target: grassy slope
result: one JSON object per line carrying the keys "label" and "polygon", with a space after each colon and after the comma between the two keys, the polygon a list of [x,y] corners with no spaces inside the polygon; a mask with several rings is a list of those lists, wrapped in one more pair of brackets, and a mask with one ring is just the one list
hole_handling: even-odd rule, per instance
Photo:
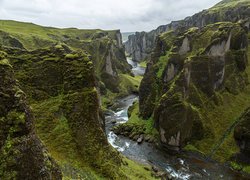
{"label": "grassy slope", "polygon": [[216,12],[223,11],[224,9],[233,8],[231,7],[236,7],[236,6],[238,7],[244,5],[244,6],[246,5],[250,5],[250,1],[248,0],[224,0],[222,1],[213,7],[208,10],[211,12]]}
{"label": "grassy slope", "polygon": [[41,103],[33,104],[32,107],[35,115],[36,125],[36,129],[37,133],[54,159],[56,160],[62,169],[64,179],[77,178],[75,177],[84,178],[95,179],[99,178],[99,174],[98,176],[93,169],[89,169],[91,168],[80,159],[82,159],[76,151],[77,147],[75,142],[71,135],[71,131],[68,125],[67,120],[63,115],[54,116],[54,114],[58,113],[61,104],[63,100],[63,96],[57,96],[59,97],[54,97],[47,100]]}
{"label": "grassy slope", "polygon": [[[52,156],[59,164],[63,171],[63,175],[64,179],[78,178],[95,179],[107,179],[96,173],[95,169],[89,167],[85,162],[81,160],[83,158],[74,150],[77,149],[75,142],[71,135],[70,129],[68,126],[67,119],[59,113],[60,106],[63,100],[63,96],[58,96],[50,99],[41,103],[32,104],[32,108],[36,117],[36,129],[39,136],[41,138],[48,149]],[[113,168],[118,170],[117,171],[124,175],[124,177],[119,177],[119,179],[153,179],[155,178],[151,176],[151,172],[145,169],[146,165],[141,165],[128,159],[123,156],[123,163],[119,170],[117,166]],[[107,166],[112,166],[112,164],[109,164],[107,160]],[[59,114],[56,117],[55,114]]]}
{"label": "grassy slope", "polygon": [[26,49],[31,50],[33,50],[37,48],[40,48],[40,46],[50,46],[52,42],[53,43],[69,38],[76,39],[83,41],[87,41],[91,40],[93,33],[102,32],[107,32],[112,36],[114,35],[114,31],[105,31],[96,29],[90,30],[85,30],[73,28],[68,28],[62,29],[50,27],[45,27],[41,26],[31,23],[27,23],[8,20],[0,20],[0,30],[8,33],[13,37],[19,39]]}

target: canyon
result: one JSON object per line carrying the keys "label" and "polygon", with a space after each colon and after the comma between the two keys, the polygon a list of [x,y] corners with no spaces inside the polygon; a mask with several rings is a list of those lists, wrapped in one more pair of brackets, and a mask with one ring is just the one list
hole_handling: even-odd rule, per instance
{"label": "canyon", "polygon": [[250,179],[250,149],[249,120],[250,88],[249,84],[250,30],[250,0],[224,0],[213,7],[179,21],[174,21],[149,32],[123,33],[118,30],[83,29],[46,27],[34,24],[9,20],[0,20],[0,179],[146,179]]}

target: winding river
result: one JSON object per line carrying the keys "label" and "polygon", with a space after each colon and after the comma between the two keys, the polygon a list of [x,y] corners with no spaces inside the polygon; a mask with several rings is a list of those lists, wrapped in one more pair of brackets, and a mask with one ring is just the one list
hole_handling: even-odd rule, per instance
{"label": "winding river", "polygon": [[[109,143],[115,148],[123,154],[129,158],[141,163],[146,164],[154,165],[170,174],[173,179],[179,179],[183,180],[194,179],[228,179],[226,180],[235,179],[245,179],[241,174],[233,171],[228,167],[224,165],[218,163],[210,159],[205,158],[200,155],[191,153],[186,153],[179,156],[168,155],[168,154],[158,149],[152,144],[145,142],[139,145],[137,142],[133,141],[128,138],[114,134],[110,129],[115,125],[114,122],[117,124],[121,123],[125,123],[128,119],[127,113],[128,109],[133,103],[134,101],[138,100],[138,95],[130,95],[124,98],[116,100],[115,107],[109,109],[109,113],[106,113],[106,131],[108,138]],[[143,75],[145,70],[145,69],[135,62],[134,63],[129,57],[127,60],[129,64],[131,64],[133,68],[132,70],[135,75]]]}

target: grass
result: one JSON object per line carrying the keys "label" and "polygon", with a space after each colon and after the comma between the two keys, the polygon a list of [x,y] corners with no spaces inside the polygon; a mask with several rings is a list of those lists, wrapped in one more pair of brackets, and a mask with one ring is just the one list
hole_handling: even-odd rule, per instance
{"label": "grass", "polygon": [[134,77],[130,75],[126,74],[121,74],[120,77],[120,86],[119,84],[120,88],[119,87],[120,91],[118,96],[125,96],[130,94],[134,92],[138,92],[139,90],[139,86],[142,79],[142,76],[136,76]]}
{"label": "grass", "polygon": [[127,165],[122,165],[121,169],[124,174],[126,174],[127,178],[127,179],[136,180],[142,180],[140,179],[147,180],[151,180],[156,179],[151,175],[151,171],[145,169],[144,167],[147,167],[149,169],[151,168],[147,165],[143,165],[139,164],[138,163],[126,158],[125,163],[126,161]]}
{"label": "grass", "polygon": [[144,131],[145,134],[155,136],[153,137],[157,137],[158,133],[158,132],[154,127],[154,123],[153,118],[149,118],[148,120],[145,120],[139,117],[139,104],[137,101],[133,106],[132,113],[131,111],[131,116],[129,118],[128,122],[126,124],[130,125],[141,126],[144,128],[145,128]]}
{"label": "grass", "polygon": [[147,66],[147,61],[143,61],[139,63],[140,66],[144,68],[148,67]]}

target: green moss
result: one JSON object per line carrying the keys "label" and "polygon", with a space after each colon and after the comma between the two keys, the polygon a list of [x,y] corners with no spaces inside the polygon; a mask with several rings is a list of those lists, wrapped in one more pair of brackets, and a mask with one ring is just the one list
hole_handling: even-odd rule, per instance
{"label": "green moss", "polygon": [[79,55],[77,54],[68,54],[64,57],[67,59],[74,59],[79,58]]}
{"label": "green moss", "polygon": [[250,166],[248,165],[249,166],[244,166],[243,168],[243,172],[245,172],[249,174],[250,174]]}
{"label": "green moss", "polygon": [[202,152],[194,146],[190,144],[186,145],[183,149],[187,151],[196,152],[200,152],[198,153],[205,154]]}
{"label": "green moss", "polygon": [[140,66],[146,68],[147,66],[147,62],[145,61],[143,61],[139,63]]}
{"label": "green moss", "polygon": [[140,83],[142,79],[142,76],[136,76],[134,77],[130,75],[126,74],[122,74],[120,75],[120,79],[119,90],[120,88],[119,96],[124,96],[129,95],[129,94],[138,92],[138,90]]}
{"label": "green moss", "polygon": [[13,141],[11,137],[9,135],[6,140],[4,146],[1,147],[0,162],[0,177],[5,179],[7,180],[16,179],[18,174],[19,173],[15,170],[11,170],[10,167],[15,166],[15,157],[16,157],[20,156],[20,152],[13,147],[13,145],[14,147],[16,142],[17,144],[17,138],[16,141]]}
{"label": "green moss", "polygon": [[231,162],[230,164],[233,169],[238,171],[242,170],[242,166],[239,164],[235,162]]}
{"label": "green moss", "polygon": [[172,31],[168,31],[166,32],[161,34],[160,37],[164,42],[166,46],[166,50],[169,50],[173,44],[175,40],[175,38],[174,31],[170,30]]}
{"label": "green moss", "polygon": [[[68,125],[67,120],[64,116],[64,115],[59,113],[60,111],[60,106],[62,102],[63,98],[63,96],[57,96],[59,97],[54,97],[47,100],[41,103],[31,105],[34,111],[36,122],[35,122],[38,135],[43,141],[44,142],[51,153],[53,157],[54,157],[59,161],[60,159],[60,161],[64,159],[72,159],[76,158],[76,156],[74,150],[76,147],[76,145],[72,136],[71,135],[71,131]],[[58,116],[54,116],[57,112]],[[73,160],[69,161],[70,162]]]}
{"label": "green moss", "polygon": [[118,98],[126,96],[132,93],[138,93],[139,89],[139,86],[142,79],[142,76],[133,76],[126,74],[121,74],[120,77],[119,88],[119,92],[115,93],[108,90],[107,91],[104,95],[101,96],[102,108],[105,112],[106,111],[108,106],[112,106],[114,102],[115,99]]}
{"label": "green moss", "polygon": [[192,41],[192,48],[193,52],[190,54],[195,55],[199,53],[202,53],[209,44],[213,35],[214,35],[214,31],[208,26],[204,28],[201,33],[195,33],[194,36],[196,37],[193,37],[194,41]]}
{"label": "green moss", "polygon": [[157,72],[157,77],[160,78],[161,78],[163,74],[163,70],[164,71],[167,64],[168,64],[169,56],[170,53],[168,53],[164,56],[162,56],[158,59],[160,60],[158,61],[156,66],[159,68]]}
{"label": "green moss", "polygon": [[7,57],[7,53],[6,53],[2,51],[0,51],[0,60],[5,59]]}
{"label": "green moss", "polygon": [[245,164],[241,164],[234,161],[232,161],[231,160],[230,165],[234,170],[247,173],[250,174],[250,166]]}
{"label": "green moss", "polygon": [[1,60],[0,61],[0,65],[8,66],[12,67],[8,60],[7,59],[3,59]]}
{"label": "green moss", "polygon": [[[112,62],[113,70],[118,73],[130,73],[130,69],[129,65],[126,60],[125,54],[123,48],[117,47],[117,33],[121,33],[117,30],[111,31],[98,30],[100,29],[87,30],[72,28],[61,29],[57,28],[39,26],[31,23],[25,23],[14,21],[10,21],[0,20],[0,42],[3,46],[19,48],[20,49],[35,50],[43,48],[48,48],[55,45],[55,51],[63,51],[67,52],[66,59],[73,59],[78,58],[76,53],[70,53],[70,49],[77,50],[86,51],[91,55],[91,59],[96,71],[96,75],[106,86],[109,90],[118,89],[118,85],[119,77],[115,77],[103,75],[105,73],[106,57],[112,53]],[[50,57],[46,59],[49,61],[59,61],[60,59]],[[65,48],[66,45],[69,48]],[[117,92],[118,90],[114,91]]]}

